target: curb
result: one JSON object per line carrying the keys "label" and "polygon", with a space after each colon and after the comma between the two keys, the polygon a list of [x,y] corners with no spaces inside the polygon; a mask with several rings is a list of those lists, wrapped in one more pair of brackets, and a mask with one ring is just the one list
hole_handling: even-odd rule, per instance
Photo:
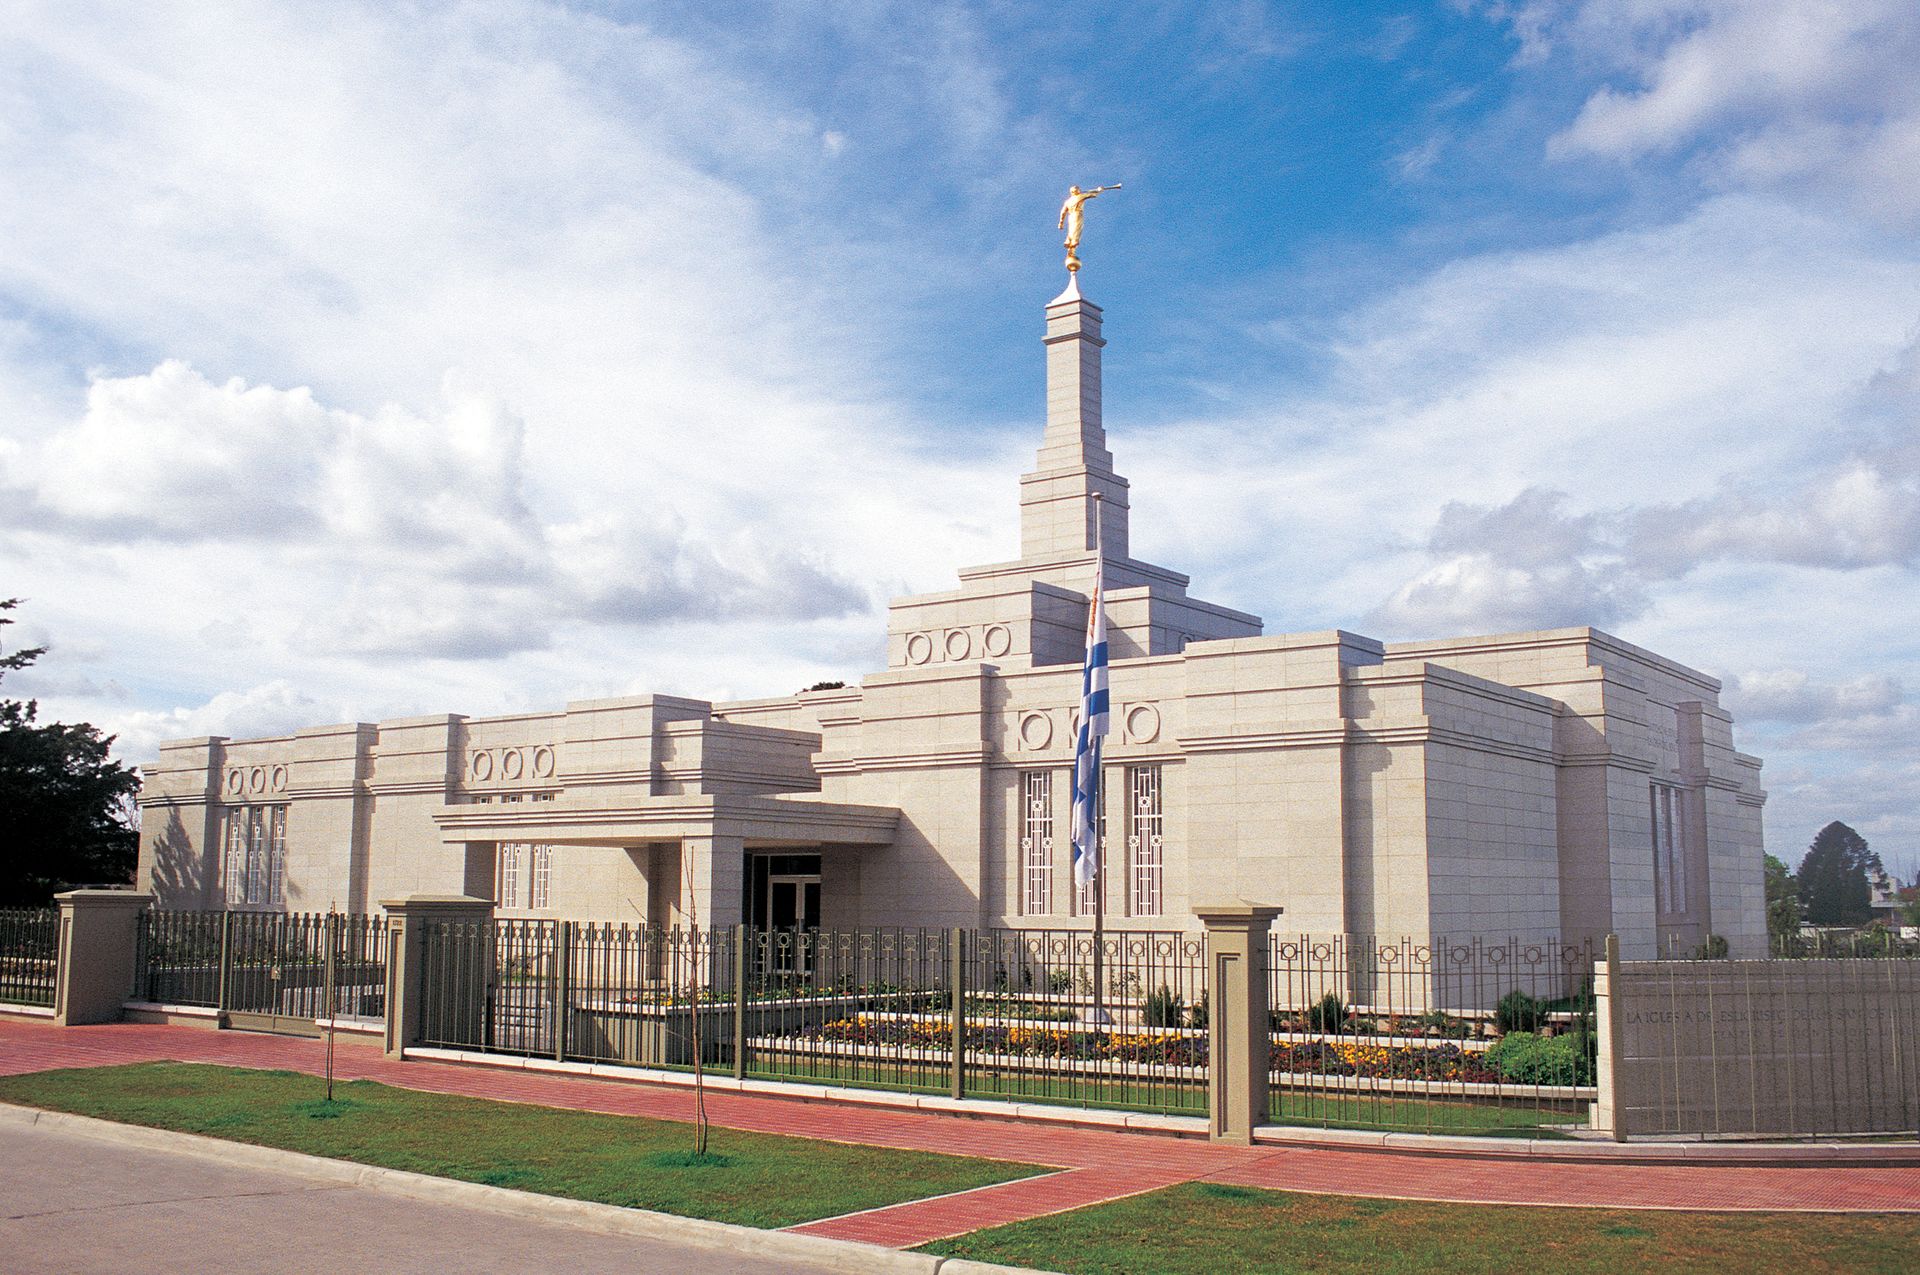
{"label": "curb", "polygon": [[309,1155],[280,1149],[0,1102],[0,1123],[44,1128],[136,1148],[213,1159],[225,1165],[291,1172],[321,1181],[376,1190],[408,1198],[478,1208],[512,1217],[572,1225],[603,1233],[689,1245],[713,1251],[809,1263],[854,1275],[870,1272],[896,1272],[903,1275],[1045,1275],[1032,1270],[890,1249],[856,1242],[823,1238],[564,1198]]}

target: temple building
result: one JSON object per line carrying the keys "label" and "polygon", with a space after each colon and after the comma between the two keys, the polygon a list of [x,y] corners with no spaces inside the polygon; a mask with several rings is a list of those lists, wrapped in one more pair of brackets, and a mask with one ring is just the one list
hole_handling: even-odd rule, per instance
{"label": "temple building", "polygon": [[1101,806],[1109,928],[1193,929],[1193,906],[1237,899],[1284,906],[1287,931],[1583,940],[1615,931],[1629,956],[1726,937],[1735,956],[1764,952],[1760,760],[1737,752],[1714,678],[1589,627],[1387,644],[1346,630],[1267,635],[1258,617],[1189,595],[1187,575],[1129,557],[1128,482],[1116,472],[1101,418],[1102,313],[1074,284],[1046,307],[1046,421],[1034,470],[1020,478],[1021,557],[960,571],[957,589],[894,600],[887,624],[887,666],[850,687],[727,704],[664,696],[585,701],[542,713],[319,725],[273,739],[170,741],[145,773],[140,881],[164,906],[366,911],[415,892],[493,897],[504,916],[796,926],[1087,926],[1094,899],[1073,884],[1067,831],[1083,637],[1096,569],[1108,598],[1112,707]]}

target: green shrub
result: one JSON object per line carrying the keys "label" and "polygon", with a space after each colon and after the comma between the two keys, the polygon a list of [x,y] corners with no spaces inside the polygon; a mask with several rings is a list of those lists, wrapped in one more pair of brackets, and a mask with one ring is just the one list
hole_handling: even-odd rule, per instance
{"label": "green shrub", "polygon": [[1728,958],[1730,951],[1729,942],[1724,936],[1709,934],[1706,940],[1692,951],[1690,959],[1699,960],[1722,960]]}
{"label": "green shrub", "polygon": [[1188,1012],[1187,1026],[1197,1029],[1206,1029],[1209,1025],[1209,991],[1203,990]]}
{"label": "green shrub", "polygon": [[1501,998],[1496,1007],[1495,1022],[1497,1030],[1503,1034],[1519,1032],[1528,1033],[1537,1031],[1543,1019],[1544,1014],[1541,1002],[1519,989],[1514,989]]}
{"label": "green shrub", "polygon": [[1336,993],[1329,992],[1318,1002],[1309,1008],[1306,1015],[1309,1030],[1327,1032],[1341,1030],[1346,1018],[1346,1008]]}
{"label": "green shrub", "polygon": [[1486,1062],[1508,1080],[1521,1084],[1578,1085],[1593,1083],[1593,1060],[1583,1041],[1573,1036],[1542,1037],[1529,1031],[1514,1031],[1505,1036],[1487,1051]]}
{"label": "green shrub", "polygon": [[1441,1010],[1431,1010],[1420,1016],[1419,1023],[1433,1034],[1454,1038],[1465,1038],[1471,1033],[1467,1023]]}
{"label": "green shrub", "polygon": [[1145,1026],[1152,1028],[1167,1028],[1180,1026],[1183,1018],[1183,1000],[1163,983],[1157,990],[1148,994],[1142,1004]]}

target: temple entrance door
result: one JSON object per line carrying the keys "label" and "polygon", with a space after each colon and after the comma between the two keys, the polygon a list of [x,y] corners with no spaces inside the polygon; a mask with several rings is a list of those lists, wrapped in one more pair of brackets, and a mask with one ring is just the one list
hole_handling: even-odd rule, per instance
{"label": "temple entrance door", "polygon": [[764,928],[775,931],[818,930],[820,921],[821,879],[820,875],[770,875],[767,880],[766,912],[762,920]]}
{"label": "temple entrance door", "polygon": [[770,872],[765,879],[762,914],[758,919],[764,932],[765,948],[765,972],[784,979],[807,978],[815,967],[814,954],[821,915],[821,877],[816,873]]}

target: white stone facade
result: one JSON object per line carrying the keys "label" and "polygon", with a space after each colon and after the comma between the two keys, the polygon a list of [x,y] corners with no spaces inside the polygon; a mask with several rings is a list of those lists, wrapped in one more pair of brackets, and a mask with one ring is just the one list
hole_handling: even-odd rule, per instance
{"label": "white stone facade", "polygon": [[1089,925],[1088,902],[1072,888],[1067,840],[1072,744],[1097,518],[1104,543],[1113,707],[1106,757],[1106,917],[1111,928],[1191,928],[1194,906],[1237,899],[1284,906],[1288,931],[1583,939],[1618,932],[1629,956],[1724,935],[1736,956],[1764,950],[1759,761],[1736,751],[1715,680],[1591,628],[1391,644],[1341,631],[1265,636],[1259,618],[1187,596],[1187,577],[1128,557],[1128,483],[1114,471],[1100,415],[1101,311],[1074,291],[1047,307],[1048,416],[1036,469],[1021,478],[1022,554],[1017,561],[962,570],[958,589],[896,600],[889,611],[888,666],[854,687],[725,705],[663,697],[573,703],[554,713],[476,719],[453,715],[313,728],[279,739],[174,741],[145,773],[141,882],[167,906],[366,910],[405,893],[466,893],[501,899],[506,914],[623,921],[881,926]]}

